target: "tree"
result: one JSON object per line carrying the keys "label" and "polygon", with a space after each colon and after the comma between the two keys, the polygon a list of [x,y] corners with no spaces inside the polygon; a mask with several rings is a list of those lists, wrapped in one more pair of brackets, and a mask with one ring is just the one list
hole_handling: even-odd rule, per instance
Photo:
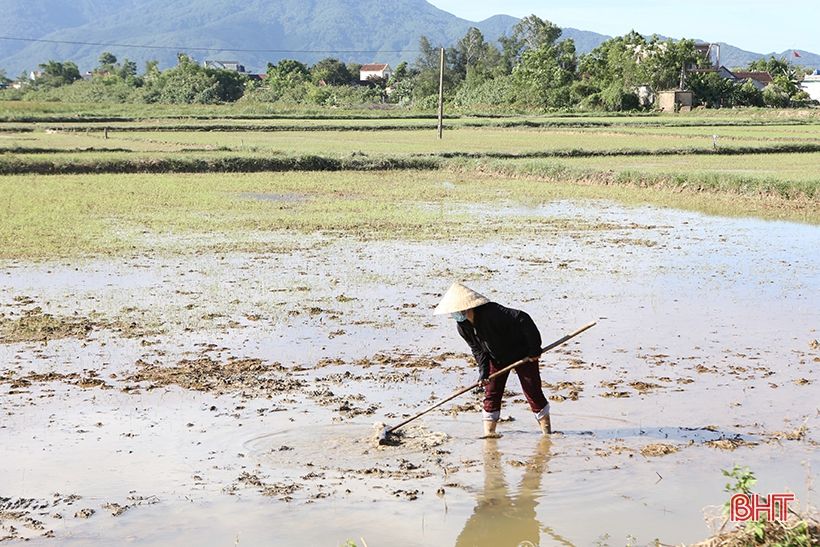
{"label": "tree", "polygon": [[530,15],[517,23],[510,38],[502,42],[504,49],[503,62],[513,63],[512,75],[519,90],[519,95],[528,103],[542,107],[565,107],[570,105],[571,101],[570,87],[576,75],[577,63],[574,41],[570,39],[558,42],[561,35],[561,29],[550,21],[544,20],[534,15]]}
{"label": "tree", "polygon": [[203,100],[198,102],[235,102],[243,96],[246,84],[248,80],[247,76],[232,70],[212,69],[205,69],[205,73],[212,78],[214,82],[211,87],[212,100]]}
{"label": "tree", "polygon": [[307,91],[306,87],[310,75],[308,67],[301,62],[291,59],[282,59],[276,64],[268,63],[267,73],[268,77],[261,87],[261,96],[263,101],[276,101],[285,96],[289,97],[295,102],[300,102],[306,95]]}
{"label": "tree", "polygon": [[144,100],[151,102],[158,102],[175,104],[186,103],[197,103],[210,104],[223,102],[236,101],[243,95],[247,78],[242,74],[232,71],[204,68],[185,54],[178,54],[178,65],[164,72],[147,74],[145,78],[145,88],[142,93]]}
{"label": "tree", "polygon": [[117,62],[116,56],[109,52],[103,52],[100,56],[98,61],[98,65],[97,72],[113,72],[114,66]]}
{"label": "tree", "polygon": [[7,86],[7,85],[11,83],[11,79],[7,78],[5,69],[0,68],[0,88],[3,88]]}
{"label": "tree", "polygon": [[582,58],[579,63],[579,73],[586,86],[576,88],[577,93],[585,92],[589,94],[582,98],[587,106],[616,110],[626,109],[631,105],[638,105],[636,92],[639,86],[647,86],[656,91],[678,87],[684,68],[695,65],[702,60],[695,50],[694,42],[690,40],[662,40],[656,35],[648,40],[634,30],[626,35],[607,40]]}
{"label": "tree", "polygon": [[466,78],[468,79],[467,85],[477,85],[494,76],[503,74],[502,63],[501,54],[495,46],[486,42],[479,28],[471,27],[465,35],[458,41],[454,47],[448,50],[447,55],[452,76],[454,80],[460,81]]}
{"label": "tree", "polygon": [[761,59],[751,62],[748,66],[749,70],[769,72],[773,81],[763,91],[763,100],[767,106],[778,107],[798,106],[807,104],[807,97],[800,87],[800,82],[804,74],[802,69],[791,64],[786,58],[771,56],[767,59]]}
{"label": "tree", "polygon": [[529,103],[543,107],[569,107],[571,102],[570,86],[575,78],[576,66],[576,55],[574,41],[569,39],[558,43],[544,41],[537,49],[526,49],[523,53],[519,62],[512,71],[522,96],[527,97]]}
{"label": "tree", "polygon": [[130,78],[135,78],[137,74],[137,63],[126,58],[118,69],[117,74],[121,79],[126,80]]}
{"label": "tree", "polygon": [[694,66],[703,61],[702,57],[696,51],[694,41],[685,39],[677,40],[670,39],[663,41],[656,34],[647,43],[642,56],[637,58],[638,68],[636,74],[640,81],[656,90],[675,88],[680,85],[681,75],[687,67]]}
{"label": "tree", "polygon": [[155,60],[148,60],[145,64],[144,79],[156,79],[161,75],[161,71],[159,69],[159,61]]}
{"label": "tree", "polygon": [[437,71],[439,67],[439,47],[433,47],[426,36],[421,36],[419,40],[419,55],[416,60],[414,68],[420,73],[429,70]]}
{"label": "tree", "polygon": [[[426,36],[421,36],[419,40],[419,55],[414,64],[414,70],[416,74],[413,80],[413,96],[416,101],[426,97],[436,96],[438,93],[439,85],[440,47],[433,47]],[[449,67],[448,59],[445,58],[445,68],[444,79],[445,89],[453,87],[453,73]]]}
{"label": "tree", "polygon": [[698,73],[690,75],[688,79],[688,86],[694,95],[694,99],[696,103],[710,108],[729,107],[733,106],[735,91],[735,86],[734,82],[721,76],[715,72],[708,72],[704,73]]}
{"label": "tree", "polygon": [[779,74],[787,73],[792,67],[789,62],[784,57],[778,58],[771,56],[768,59],[762,58],[753,61],[748,64],[748,70],[753,71],[762,71],[767,72],[773,76]]}
{"label": "tree", "polygon": [[519,62],[523,53],[527,50],[533,50],[552,45],[559,39],[562,33],[561,28],[547,20],[542,19],[533,14],[520,20],[514,27],[511,37],[503,36],[500,40],[502,47],[502,59],[510,71]]}
{"label": "tree", "polygon": [[277,64],[268,63],[267,73],[271,84],[282,85],[291,85],[297,83],[304,83],[309,78],[309,70],[306,65],[298,61],[290,59],[283,59]]}
{"label": "tree", "polygon": [[393,72],[390,79],[388,83],[390,85],[394,85],[409,78],[411,74],[407,61],[402,61],[397,66]]}
{"label": "tree", "polygon": [[72,61],[61,62],[50,60],[45,63],[38,65],[42,72],[42,76],[37,79],[35,83],[37,87],[50,88],[55,88],[70,84],[82,78],[77,65]]}
{"label": "tree", "polygon": [[349,72],[353,81],[358,81],[359,77],[360,77],[361,65],[360,63],[351,62],[346,64],[347,71]]}
{"label": "tree", "polygon": [[326,58],[315,64],[310,70],[311,78],[315,84],[323,83],[329,85],[348,85],[352,83],[353,79],[345,64],[334,58]]}
{"label": "tree", "polygon": [[735,105],[740,106],[752,106],[757,107],[764,106],[764,100],[762,91],[756,87],[752,81],[747,79],[747,80],[735,88],[734,93],[735,101]]}

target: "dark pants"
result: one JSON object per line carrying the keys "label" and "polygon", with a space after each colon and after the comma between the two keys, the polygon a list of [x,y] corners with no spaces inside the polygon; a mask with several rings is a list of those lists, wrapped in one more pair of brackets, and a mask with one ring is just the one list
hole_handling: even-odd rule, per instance
{"label": "dark pants", "polygon": [[[515,368],[524,394],[532,411],[537,414],[548,407],[548,403],[541,386],[539,363],[525,363]],[[502,399],[509,373],[509,371],[490,380],[485,387],[485,396],[483,404],[486,419],[492,419],[497,420],[501,407]],[[490,367],[490,375],[505,367],[499,367],[492,361]],[[489,418],[489,414],[494,415]]]}

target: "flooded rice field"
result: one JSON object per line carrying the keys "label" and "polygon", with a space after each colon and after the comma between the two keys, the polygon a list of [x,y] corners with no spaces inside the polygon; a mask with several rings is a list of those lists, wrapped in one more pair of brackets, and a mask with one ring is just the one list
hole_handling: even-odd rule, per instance
{"label": "flooded rice field", "polygon": [[[342,234],[259,233],[264,252],[197,253],[193,236],[154,235],[162,252],[118,258],[1,263],[0,274],[0,540],[31,538],[34,544],[133,544],[430,545],[609,545],[694,542],[706,538],[721,525],[726,481],[720,470],[743,464],[756,472],[759,493],[794,491],[802,507],[819,504],[812,480],[819,468],[818,371],[820,364],[820,228],[800,224],[721,218],[652,207],[627,207],[604,201],[557,201],[537,208],[510,204],[464,208],[482,237],[431,241],[367,241]],[[480,397],[470,392],[403,428],[400,443],[381,447],[373,442],[375,422],[396,423],[476,379],[477,371],[451,320],[431,315],[443,292],[457,279],[500,303],[528,311],[546,344],[592,320],[597,326],[542,357],[541,372],[556,434],[543,439],[514,378],[507,385],[499,439],[481,439]],[[522,237],[492,229],[520,215],[560,221],[563,228]]]}

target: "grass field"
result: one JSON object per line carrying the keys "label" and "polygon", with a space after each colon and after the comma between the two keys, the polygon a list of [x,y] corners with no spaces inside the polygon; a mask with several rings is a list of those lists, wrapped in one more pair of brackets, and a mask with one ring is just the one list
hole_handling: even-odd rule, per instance
{"label": "grass field", "polygon": [[[345,154],[364,151],[369,154],[433,154],[458,152],[522,154],[541,151],[580,149],[590,151],[628,149],[657,150],[661,149],[676,150],[698,149],[709,150],[713,148],[712,133],[700,128],[701,133],[677,134],[650,130],[580,129],[462,128],[448,132],[440,142],[431,130],[389,130],[373,132],[330,131],[224,132],[195,131],[185,132],[127,132],[109,131],[107,140],[102,131],[86,132],[39,131],[0,133],[0,150],[12,150],[21,153],[46,149],[63,150],[77,150],[85,148],[169,152],[191,149],[195,151],[221,149],[236,151],[254,151],[321,154]],[[820,126],[812,126],[790,136],[783,132],[760,135],[745,128],[734,130],[735,135],[726,135],[718,138],[719,148],[775,146],[785,144],[820,144]]]}
{"label": "grass field", "polygon": [[[373,108],[371,104],[358,109],[331,109],[319,107],[307,107],[293,108],[275,104],[253,103],[239,103],[220,105],[115,104],[111,103],[81,104],[54,102],[0,101],[0,121],[10,121],[22,119],[33,120],[59,117],[68,119],[87,118],[153,119],[196,118],[219,119],[239,118],[348,119],[419,118],[435,118],[435,111],[422,111],[399,108]],[[598,119],[614,122],[620,119],[627,123],[645,119],[663,119],[677,123],[684,121],[698,124],[702,120],[712,122],[749,123],[775,123],[779,121],[816,122],[820,121],[820,112],[816,109],[797,109],[777,110],[761,108],[755,109],[721,110],[698,110],[687,115],[684,120],[675,115],[659,115],[652,113],[611,113],[604,116],[597,113],[559,113],[536,116],[542,118]],[[487,118],[488,113],[477,111],[460,111],[447,107],[447,118],[460,117]],[[505,112],[489,114],[493,118],[514,117]],[[536,117],[530,114],[523,113],[513,116],[518,119],[523,116]]]}
{"label": "grass field", "polygon": [[[594,225],[550,221],[526,210],[561,199],[610,199],[630,204],[653,203],[662,206],[681,207],[713,214],[737,214],[820,222],[816,209],[786,208],[769,198],[718,193],[673,193],[666,189],[553,182],[441,171],[384,171],[378,172],[293,173],[213,174],[38,176],[9,176],[0,178],[0,192],[5,198],[0,206],[0,258],[11,258],[113,254],[164,250],[173,251],[175,238],[188,238],[190,251],[200,252],[214,248],[211,236],[218,235],[227,241],[214,247],[221,251],[241,249],[271,250],[257,239],[264,233],[283,230],[308,233],[318,231],[365,238],[439,239],[469,236],[473,238],[508,232],[530,237],[545,231],[596,229]],[[468,212],[475,205],[521,207],[523,212],[487,229]],[[190,245],[190,236],[201,236],[201,245]]]}
{"label": "grass field", "polygon": [[[0,245],[3,258],[124,252],[153,245],[150,234],[205,233],[251,234],[274,230],[336,230],[368,237],[439,237],[477,228],[466,220],[461,206],[473,203],[543,204],[556,199],[612,199],[628,203],[649,203],[726,215],[746,215],[820,223],[820,121],[817,110],[700,112],[682,116],[617,116],[579,115],[479,117],[465,115],[449,121],[443,140],[436,139],[434,119],[407,111],[290,112],[232,107],[75,106],[56,104],[1,103],[0,112],[0,156]],[[496,229],[552,229],[540,221],[503,225]],[[251,194],[286,198],[248,199]]]}

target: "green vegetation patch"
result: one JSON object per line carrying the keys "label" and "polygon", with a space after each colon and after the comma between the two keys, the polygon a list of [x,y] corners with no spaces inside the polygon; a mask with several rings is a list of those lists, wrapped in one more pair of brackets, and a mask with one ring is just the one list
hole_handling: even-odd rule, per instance
{"label": "green vegetation patch", "polygon": [[[411,171],[250,173],[226,175],[220,173],[155,175],[11,176],[0,178],[0,192],[8,198],[0,203],[0,258],[15,258],[91,255],[142,252],[199,252],[218,243],[226,251],[235,243],[237,250],[263,252],[274,244],[259,235],[294,232],[379,239],[439,240],[468,236],[491,238],[505,236],[538,237],[561,231],[611,230],[619,226],[541,216],[533,208],[557,199],[611,199],[630,204],[650,203],[727,215],[754,215],[819,223],[820,211],[817,202],[789,202],[774,196],[683,192],[660,186],[641,188],[631,184],[602,185],[571,182],[564,167],[556,167],[563,175],[551,180],[542,170],[535,177],[513,161],[500,160],[484,165],[463,165],[461,170]],[[492,216],[499,206],[521,208],[515,215]],[[511,164],[510,174],[498,175],[506,163]],[[174,247],[168,241],[183,241]]]}

